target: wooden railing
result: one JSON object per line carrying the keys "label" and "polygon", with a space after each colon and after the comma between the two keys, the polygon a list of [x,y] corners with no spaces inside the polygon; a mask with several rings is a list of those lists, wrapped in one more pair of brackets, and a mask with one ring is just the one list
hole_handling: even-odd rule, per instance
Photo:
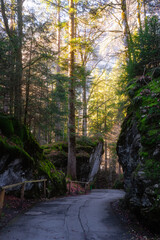
{"label": "wooden railing", "polygon": [[76,181],[67,180],[67,182],[69,185],[69,190],[68,191],[70,195],[71,191],[71,183],[73,183],[77,184],[77,195],[78,193],[78,187],[80,184],[84,184],[85,195],[87,192],[87,190],[90,190],[90,182],[86,182]]}
{"label": "wooden railing", "polygon": [[[39,180],[36,180],[26,181],[14,184],[1,187],[0,192],[0,215],[1,213],[3,208],[5,195],[5,191],[8,189],[13,188],[18,186],[22,186],[21,189],[21,193],[20,195],[22,202],[24,199],[25,185],[28,183],[35,183],[44,182],[44,196],[46,199],[46,183],[47,179],[43,179]],[[73,183],[77,184],[77,195],[78,193],[78,188],[80,184],[84,184],[85,195],[87,192],[87,190],[90,190],[90,182],[73,181],[67,179],[67,183],[69,184],[69,195],[71,192],[71,183]]]}
{"label": "wooden railing", "polygon": [[3,208],[5,195],[5,190],[16,187],[17,186],[22,186],[21,191],[21,200],[25,199],[24,198],[25,186],[27,183],[35,183],[44,182],[44,196],[46,199],[46,183],[47,179],[43,179],[39,180],[36,180],[26,181],[14,184],[1,187],[0,196],[0,214]]}

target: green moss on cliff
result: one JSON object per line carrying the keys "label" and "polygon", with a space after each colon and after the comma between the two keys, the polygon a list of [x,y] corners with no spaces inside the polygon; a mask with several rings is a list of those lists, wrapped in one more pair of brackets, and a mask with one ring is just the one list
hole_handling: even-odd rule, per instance
{"label": "green moss on cliff", "polygon": [[7,164],[13,160],[11,159],[20,158],[23,160],[22,163],[24,168],[27,167],[31,167],[33,165],[34,161],[33,157],[28,154],[25,150],[18,145],[17,145],[10,141],[5,137],[0,136],[0,154],[1,156],[5,155],[9,155],[9,156]]}
{"label": "green moss on cliff", "polygon": [[[145,172],[148,177],[155,180],[155,181],[159,180],[160,176],[159,157],[155,153],[157,147],[157,150],[160,143],[160,78],[156,79],[150,79],[147,83],[145,79],[137,80],[136,79],[128,86],[128,90],[131,100],[130,110],[132,108],[132,113],[136,117],[136,121],[138,124],[138,129],[141,135],[141,141],[142,147],[140,155],[143,159],[145,168]],[[134,103],[138,101],[138,105]],[[129,117],[128,121],[132,121]]]}

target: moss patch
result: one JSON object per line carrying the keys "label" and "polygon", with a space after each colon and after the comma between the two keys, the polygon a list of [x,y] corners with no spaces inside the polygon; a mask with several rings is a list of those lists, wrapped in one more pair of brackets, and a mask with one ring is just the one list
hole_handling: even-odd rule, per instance
{"label": "moss patch", "polygon": [[[160,78],[154,79],[150,79],[150,81],[143,80],[143,84],[139,80],[135,79],[128,85],[128,91],[131,101],[130,109],[135,116],[138,123],[138,129],[141,135],[142,150],[140,154],[143,158],[145,163],[145,169],[146,175],[150,178],[158,181],[160,178],[160,174],[159,159],[155,156],[154,151],[159,146],[160,142]],[[130,116],[128,120],[128,125],[132,122]],[[138,102],[138,104],[134,103]],[[126,125],[126,120],[125,123]]]}
{"label": "moss patch", "polygon": [[22,160],[22,166],[24,170],[29,170],[33,175],[34,179],[39,179],[42,177],[48,178],[47,184],[48,192],[48,196],[52,196],[56,195],[65,194],[67,190],[66,187],[65,176],[61,171],[57,171],[52,163],[48,160],[46,158],[43,152],[43,150],[37,142],[33,135],[29,131],[25,125],[21,124],[16,120],[12,117],[0,114],[0,129],[1,133],[0,138],[0,157],[7,156],[7,160],[5,164],[1,170],[2,173],[5,168],[11,162],[15,159],[18,158]]}

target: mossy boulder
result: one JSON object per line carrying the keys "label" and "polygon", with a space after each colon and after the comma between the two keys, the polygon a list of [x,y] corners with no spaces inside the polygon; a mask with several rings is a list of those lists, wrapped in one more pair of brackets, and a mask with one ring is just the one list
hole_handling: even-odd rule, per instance
{"label": "mossy boulder", "polygon": [[[88,180],[88,177],[91,169],[91,165],[89,161],[91,155],[94,150],[98,144],[99,140],[87,137],[79,137],[76,142],[76,146],[77,172],[77,179],[80,180]],[[54,164],[56,168],[62,171],[66,174],[67,174],[67,169],[68,149],[68,143],[66,142],[57,142],[59,143],[54,143],[50,145],[43,146],[44,152],[47,158],[48,159]]]}
{"label": "mossy boulder", "polygon": [[[47,182],[48,196],[52,196],[56,195],[65,194],[66,190],[65,174],[56,170],[53,164],[48,161],[45,156],[42,149],[34,137],[29,131],[26,126],[20,123],[12,117],[0,114],[0,174],[0,180],[1,186],[12,184],[23,181],[27,180],[36,179],[47,178],[48,180]],[[28,196],[38,195],[36,193],[40,193],[38,187],[33,187],[33,184],[27,184]],[[41,187],[40,183],[39,185],[40,189]]]}
{"label": "mossy boulder", "polygon": [[160,203],[159,198],[160,194],[157,190],[157,185],[160,186],[160,78],[152,79],[149,77],[142,77],[142,78],[133,80],[128,86],[128,90],[131,102],[127,112],[127,116],[123,123],[121,132],[117,146],[117,150],[119,157],[119,161],[123,167],[124,175],[124,184],[126,192],[126,200],[131,208],[137,211],[140,215],[144,217],[146,222],[153,226],[157,223],[157,230],[160,226],[160,215],[157,214],[160,208]]}

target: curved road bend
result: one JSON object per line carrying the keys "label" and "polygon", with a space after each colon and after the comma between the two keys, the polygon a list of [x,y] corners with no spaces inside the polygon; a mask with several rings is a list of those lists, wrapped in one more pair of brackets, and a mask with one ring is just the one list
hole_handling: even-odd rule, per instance
{"label": "curved road bend", "polygon": [[13,220],[0,232],[0,240],[128,240],[132,238],[132,237],[128,232],[127,226],[121,223],[120,219],[114,214],[110,206],[111,202],[124,196],[124,192],[119,190],[92,190],[91,194],[85,195],[75,196],[60,198],[55,200],[39,203],[31,209]]}

